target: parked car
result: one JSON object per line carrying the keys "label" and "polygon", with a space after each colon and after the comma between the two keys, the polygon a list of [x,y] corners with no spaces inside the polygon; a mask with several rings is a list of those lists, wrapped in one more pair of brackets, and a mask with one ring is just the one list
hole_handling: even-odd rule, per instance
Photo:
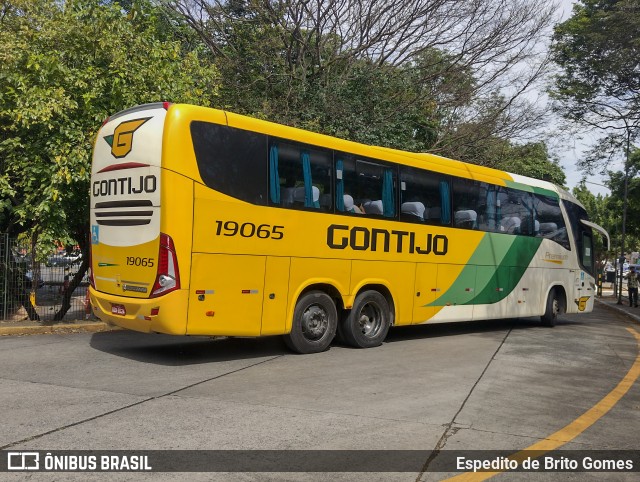
{"label": "parked car", "polygon": [[75,253],[69,254],[64,253],[50,256],[47,260],[46,265],[50,267],[59,266],[70,266],[81,262],[82,257],[82,253]]}
{"label": "parked car", "polygon": [[[25,287],[28,288],[32,288],[33,286],[33,271],[29,271],[24,275],[25,279]],[[36,289],[37,288],[41,288],[45,285],[44,281],[41,277],[38,281]]]}

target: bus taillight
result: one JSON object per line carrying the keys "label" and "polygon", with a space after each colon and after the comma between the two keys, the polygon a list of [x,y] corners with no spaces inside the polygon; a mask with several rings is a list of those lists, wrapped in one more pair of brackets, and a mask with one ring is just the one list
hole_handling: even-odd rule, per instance
{"label": "bus taillight", "polygon": [[180,288],[180,281],[177,257],[174,244],[171,237],[161,232],[160,237],[160,243],[158,259],[158,268],[156,280],[150,297],[156,297]]}

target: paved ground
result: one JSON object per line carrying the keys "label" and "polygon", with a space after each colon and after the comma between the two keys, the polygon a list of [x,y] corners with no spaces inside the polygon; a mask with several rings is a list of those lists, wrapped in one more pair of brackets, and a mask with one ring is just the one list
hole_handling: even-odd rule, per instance
{"label": "paved ground", "polygon": [[[0,420],[0,447],[4,450],[224,449],[265,450],[425,450],[423,469],[405,473],[278,473],[188,474],[189,480],[443,480],[455,473],[430,472],[449,451],[502,449],[512,453],[542,443],[554,443],[563,449],[610,450],[636,450],[640,444],[637,419],[640,409],[640,385],[633,379],[622,394],[617,386],[638,363],[638,344],[632,331],[640,332],[640,308],[618,307],[613,298],[605,298],[590,315],[564,316],[554,329],[542,328],[535,319],[394,328],[384,346],[364,351],[336,345],[323,354],[301,356],[289,354],[279,338],[238,339],[185,338],[114,331],[96,333],[59,331],[40,336],[5,336],[0,338],[0,402],[4,408]],[[496,480],[636,480],[638,474],[540,473],[499,474]],[[86,480],[88,474],[34,474],[32,480]],[[166,480],[185,479],[185,474],[155,473],[145,477]],[[132,474],[99,474],[92,477],[111,480],[130,480]],[[604,410],[599,403],[613,392],[621,396]],[[0,478],[24,480],[24,474],[4,474]],[[68,330],[85,331],[77,325]]]}

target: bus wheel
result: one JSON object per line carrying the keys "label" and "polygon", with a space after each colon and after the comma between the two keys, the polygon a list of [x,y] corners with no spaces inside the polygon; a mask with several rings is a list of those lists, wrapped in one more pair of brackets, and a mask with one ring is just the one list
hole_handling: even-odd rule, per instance
{"label": "bus wheel", "polygon": [[552,327],[556,325],[557,318],[560,313],[560,302],[556,288],[550,290],[547,301],[545,313],[541,317],[541,321],[543,326]]}
{"label": "bus wheel", "polygon": [[377,291],[370,290],[360,293],[356,298],[353,307],[346,318],[342,321],[341,332],[347,343],[355,347],[362,348],[368,348],[378,346],[383,342],[387,335],[389,329],[391,316],[388,303],[385,297]]}
{"label": "bus wheel", "polygon": [[317,353],[326,350],[335,336],[337,325],[337,311],[336,306],[332,298],[322,291],[311,291],[300,297],[295,308],[291,332],[284,337],[285,343],[291,350],[302,354]]}

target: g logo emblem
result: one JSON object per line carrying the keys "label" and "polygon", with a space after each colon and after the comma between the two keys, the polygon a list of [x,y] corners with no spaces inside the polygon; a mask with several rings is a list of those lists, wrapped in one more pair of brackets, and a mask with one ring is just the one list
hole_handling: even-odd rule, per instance
{"label": "g logo emblem", "polygon": [[122,158],[128,155],[132,149],[133,135],[135,131],[152,117],[137,119],[124,122],[118,125],[114,131],[113,135],[104,138],[107,143],[111,146],[111,154],[116,158]]}
{"label": "g logo emblem", "polygon": [[576,303],[578,306],[578,310],[582,312],[583,311],[586,309],[587,301],[591,298],[588,296],[584,296],[586,297],[580,297],[577,301],[576,299]]}

